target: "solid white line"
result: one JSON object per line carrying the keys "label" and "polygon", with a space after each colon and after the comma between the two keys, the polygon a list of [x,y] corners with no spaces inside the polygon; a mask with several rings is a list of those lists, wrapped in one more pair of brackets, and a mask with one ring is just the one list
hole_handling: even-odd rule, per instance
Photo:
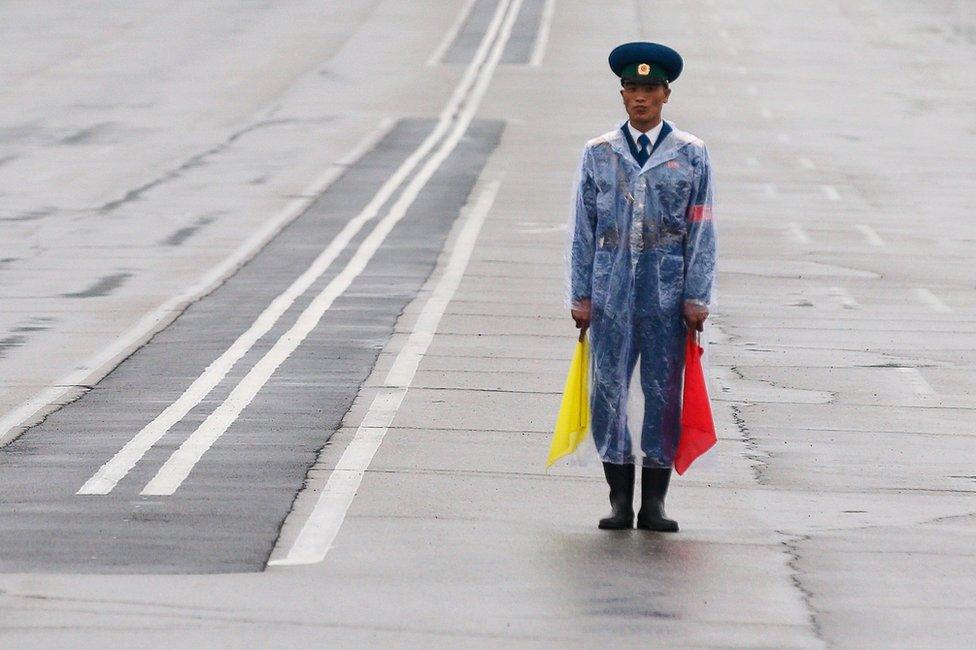
{"label": "solid white line", "polygon": [[841,197],[839,193],[835,187],[831,185],[822,185],[821,187],[824,194],[829,200],[834,201],[840,201]]}
{"label": "solid white line", "polygon": [[844,288],[839,286],[834,286],[830,288],[831,294],[838,298],[843,308],[850,309],[858,309],[860,306],[850,293]]}
{"label": "solid white line", "polygon": [[[428,181],[461,140],[483,97],[509,37],[522,0],[502,0],[482,43],[484,47],[498,34],[488,59],[480,68],[475,85],[450,134],[407,185],[388,213],[364,240],[344,269],[319,293],[294,324],[253,367],[228,396],[168,459],[142,491],[142,495],[170,495],[179,487],[205,453],[226,431],[253,399],[276,370],[306,338],[333,303],[364,270],[389,233],[403,217]],[[474,61],[479,63],[483,60],[485,48],[481,47]],[[498,23],[503,15],[504,22],[499,32]]]}
{"label": "solid white line", "polygon": [[869,226],[862,224],[858,224],[853,227],[863,234],[869,245],[877,247],[882,247],[886,245],[886,243],[878,234],[874,229]]}
{"label": "solid white line", "polygon": [[[48,406],[60,403],[74,387],[94,384],[129,354],[171,323],[192,303],[209,293],[253,257],[287,225],[305,211],[313,201],[343,173],[345,163],[339,160],[316,178],[301,192],[301,197],[291,201],[242,243],[228,256],[180,294],[166,301],[116,338],[113,343],[85,361],[77,369],[0,418],[0,448],[14,439]],[[357,152],[364,152],[369,149],[391,129],[394,120],[386,118],[353,149]]]}
{"label": "solid white line", "polygon": [[426,353],[446,308],[453,297],[459,285],[485,218],[497,194],[499,182],[494,182],[485,189],[472,209],[472,216],[465,224],[458,237],[456,248],[460,253],[452,256],[444,273],[424,307],[407,342],[398,354],[386,377],[384,384],[391,387],[408,387],[413,379],[420,361]]}
{"label": "solid white line", "polygon": [[437,47],[427,60],[425,66],[430,67],[439,64],[442,57],[455,39],[468,18],[476,0],[467,0],[456,19]]}
{"label": "solid white line", "polygon": [[934,395],[935,391],[931,385],[926,381],[917,368],[911,367],[898,367],[894,369],[904,376],[916,394],[921,395]]}
{"label": "solid white line", "polygon": [[797,159],[801,167],[805,169],[811,170],[816,169],[815,164],[809,159],[805,157],[801,157]]}
{"label": "solid white line", "polygon": [[386,387],[375,397],[354,437],[342,455],[286,556],[268,563],[273,566],[301,565],[321,562],[332,546],[365,473],[382,442],[415,375],[420,361],[427,350],[444,312],[454,295],[467,267],[481,229],[498,191],[499,183],[494,181],[481,194],[471,210],[456,241],[448,263],[432,294],[427,300],[405,347],[399,352],[385,381]]}
{"label": "solid white line", "polygon": [[789,230],[792,237],[797,243],[804,244],[809,244],[813,242],[803,227],[799,224],[794,222],[789,224]]}
{"label": "solid white line", "polygon": [[912,291],[919,299],[934,311],[941,313],[950,313],[953,311],[951,307],[944,302],[930,290],[926,288],[916,288]]}
{"label": "solid white line", "polygon": [[530,65],[533,67],[538,67],[542,64],[545,54],[550,35],[552,19],[553,19],[555,7],[555,0],[546,0],[543,9],[537,36],[530,59]]}
{"label": "solid white line", "polygon": [[383,184],[371,200],[356,217],[350,220],[310,266],[283,293],[276,297],[248,329],[189,386],[183,394],[137,434],[78,490],[78,494],[109,494],[117,484],[165,434],[216,387],[233,367],[277,322],[297,299],[324,273],[364,226],[368,222],[376,217],[380,209],[393,195],[398,188],[446,134],[469,89],[478,79],[479,67],[487,52],[487,44],[499,25],[501,13],[499,9],[490,26],[485,38],[441,113],[437,125],[418,147]]}

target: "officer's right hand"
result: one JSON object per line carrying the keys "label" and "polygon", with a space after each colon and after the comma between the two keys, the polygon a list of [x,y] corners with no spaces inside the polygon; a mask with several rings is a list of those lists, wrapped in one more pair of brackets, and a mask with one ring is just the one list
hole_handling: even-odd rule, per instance
{"label": "officer's right hand", "polygon": [[591,313],[591,300],[587,298],[574,301],[571,311],[571,315],[576,324],[576,328],[581,329],[581,337],[586,331],[590,325]]}

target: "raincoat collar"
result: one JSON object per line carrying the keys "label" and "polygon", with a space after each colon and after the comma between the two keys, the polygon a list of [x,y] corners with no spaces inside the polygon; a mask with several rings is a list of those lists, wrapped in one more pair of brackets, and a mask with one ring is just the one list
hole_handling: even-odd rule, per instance
{"label": "raincoat collar", "polygon": [[[678,150],[683,143],[676,135],[676,128],[672,122],[664,120],[664,124],[658,138],[651,155],[641,169],[646,170],[663,163],[676,157]],[[629,159],[636,167],[638,165],[631,146],[630,135],[627,129],[627,120],[620,124],[618,129],[612,133],[609,142],[611,146],[619,156]]]}

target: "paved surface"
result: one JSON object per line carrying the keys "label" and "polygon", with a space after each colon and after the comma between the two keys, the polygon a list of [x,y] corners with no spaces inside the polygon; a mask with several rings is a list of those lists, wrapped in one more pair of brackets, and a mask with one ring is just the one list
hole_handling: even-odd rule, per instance
{"label": "paved surface", "polygon": [[[4,6],[4,137],[0,189],[4,193],[0,367],[5,413],[66,377],[88,376],[96,387],[65,392],[59,400],[79,398],[1,449],[0,641],[5,645],[332,644],[536,646],[554,642],[579,646],[616,641],[685,646],[848,647],[971,647],[976,634],[976,488],[973,425],[976,348],[974,144],[971,61],[976,23],[963,3],[711,3],[692,6],[526,2],[505,28],[492,22],[503,3],[301,3],[206,7],[207,20],[194,20],[165,5],[87,9],[59,3],[46,12]],[[620,112],[603,60],[613,43],[640,37],[667,39],[687,58],[666,115],[707,141],[718,172],[722,258],[718,313],[711,328],[712,389],[722,439],[713,453],[674,484],[668,509],[683,525],[679,535],[605,534],[594,527],[605,508],[605,489],[595,469],[540,471],[574,333],[562,306],[562,226],[581,143],[613,124]],[[413,151],[480,55],[478,33],[498,36],[499,68],[482,65],[485,95],[466,89],[477,115],[365,268],[171,494],[138,494],[196,426],[221,409],[333,274],[304,292],[238,365],[107,494],[74,494],[123,444],[167,408],[380,189],[377,181]],[[345,476],[355,450],[370,439],[380,441],[324,561],[287,566]],[[404,394],[392,381],[430,321],[432,304],[445,310]],[[162,305],[170,305],[130,336],[139,350],[99,355]],[[388,427],[376,425],[378,395],[400,397]],[[276,218],[284,229],[265,246],[240,247]],[[336,259],[334,275],[376,227],[372,222]],[[37,33],[62,34],[34,56],[22,55]],[[208,284],[200,279],[237,250],[241,259]],[[458,270],[460,282],[445,304],[436,299]],[[460,256],[472,223],[477,237],[469,261]],[[363,56],[376,76],[362,80]]]}

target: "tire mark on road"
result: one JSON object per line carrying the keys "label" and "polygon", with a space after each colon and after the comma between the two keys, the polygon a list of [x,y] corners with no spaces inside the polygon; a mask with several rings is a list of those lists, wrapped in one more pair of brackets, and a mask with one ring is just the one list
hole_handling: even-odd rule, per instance
{"label": "tire mark on road", "polygon": [[108,295],[123,285],[133,274],[129,272],[122,272],[102,277],[89,287],[83,290],[76,292],[59,294],[61,297],[70,298],[84,298],[103,297]]}

